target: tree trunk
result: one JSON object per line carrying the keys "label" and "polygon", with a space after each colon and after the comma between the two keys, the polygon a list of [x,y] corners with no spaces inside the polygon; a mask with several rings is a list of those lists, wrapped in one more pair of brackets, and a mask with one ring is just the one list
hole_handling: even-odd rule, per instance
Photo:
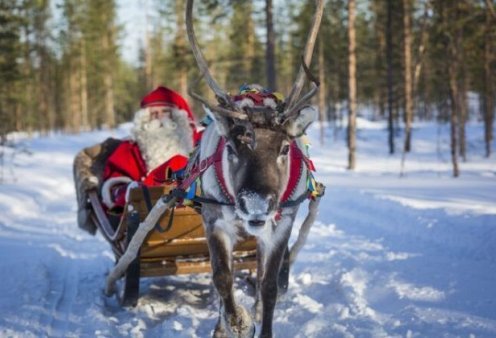
{"label": "tree trunk", "polygon": [[71,121],[69,125],[67,126],[70,132],[79,132],[81,123],[81,113],[79,81],[80,77],[79,70],[76,64],[75,56],[71,56],[69,71],[70,72],[69,77],[70,104],[68,121]]}
{"label": "tree trunk", "polygon": [[413,95],[412,84],[412,60],[411,47],[412,43],[411,28],[411,0],[403,0],[404,18],[404,62],[405,66],[404,77],[404,82],[405,98],[404,103],[405,125],[404,152],[410,152],[411,148],[411,126],[413,118],[413,100],[412,93]]}
{"label": "tree trunk", "polygon": [[378,84],[376,88],[377,101],[379,117],[383,119],[386,115],[386,109],[387,87],[383,79],[385,78],[384,69],[386,50],[386,39],[382,12],[383,14],[383,1],[374,1],[374,10],[377,14],[378,18],[376,20],[375,27],[374,25],[377,36],[378,49],[376,49],[375,62],[377,71]]}
{"label": "tree trunk", "polygon": [[178,90],[180,94],[184,97],[188,97],[188,86],[187,81],[188,77],[186,60],[187,54],[186,40],[185,23],[185,2],[182,0],[176,0],[176,13],[177,31],[175,39],[175,46],[176,52],[175,54],[178,59],[177,61],[178,83]]}
{"label": "tree trunk", "polygon": [[453,168],[453,177],[459,177],[458,158],[457,148],[458,116],[458,90],[456,78],[456,65],[454,59],[449,66],[449,80],[450,94],[451,104],[450,123],[451,143],[450,141],[451,151],[451,156]]}
{"label": "tree trunk", "polygon": [[[253,20],[249,20],[245,38],[246,42],[245,58],[242,60],[243,68],[245,71],[246,76],[245,79],[252,79],[254,74],[256,73],[256,69],[254,69],[254,64],[256,52],[256,41],[255,28],[255,24]],[[247,7],[250,9],[250,14],[252,11],[252,6]]]}
{"label": "tree trunk", "polygon": [[388,104],[388,135],[389,151],[391,155],[395,152],[394,133],[394,116],[393,97],[394,93],[393,82],[393,40],[392,23],[393,7],[392,0],[387,0],[387,14],[386,37],[386,52],[387,74],[387,82]]}
{"label": "tree trunk", "polygon": [[145,80],[146,92],[150,91],[154,85],[153,72],[152,48],[150,43],[149,22],[148,2],[149,1],[145,0],[144,4],[145,18],[145,28],[144,26],[145,34],[145,44],[144,48],[145,48],[144,54],[145,62]]}
{"label": "tree trunk", "polygon": [[111,73],[108,70],[104,75],[105,100],[105,118],[106,124],[109,128],[113,128],[115,125],[114,100],[113,95],[113,78]]}
{"label": "tree trunk", "polygon": [[468,115],[467,98],[467,92],[468,84],[467,77],[464,64],[464,58],[462,57],[460,62],[461,68],[461,75],[462,77],[459,83],[460,88],[459,93],[458,101],[459,109],[459,154],[463,161],[466,162],[466,135],[465,128]]}
{"label": "tree trunk", "polygon": [[[429,12],[431,5],[430,0],[427,0],[424,7],[424,12],[421,27],[420,38],[420,42],[417,53],[418,53],[417,58],[414,69],[413,84],[412,88],[414,92],[417,92],[425,53],[426,45],[428,44],[429,34],[429,30],[427,29],[429,17]],[[415,95],[411,95],[414,97],[415,99]]]}
{"label": "tree trunk", "polygon": [[40,113],[43,114],[44,124],[47,132],[55,130],[55,108],[53,104],[53,98],[52,94],[53,90],[53,64],[49,61],[46,53],[41,54],[40,68],[40,89],[39,93],[40,97]]}
{"label": "tree trunk", "polygon": [[494,55],[493,46],[496,36],[494,27],[496,26],[496,14],[494,14],[494,9],[490,1],[486,1],[487,8],[486,15],[486,28],[484,40],[484,85],[483,100],[484,128],[485,152],[486,157],[489,158],[492,152],[491,145],[493,138],[493,130],[495,103],[494,94],[494,72],[491,66],[494,61]]}
{"label": "tree trunk", "polygon": [[325,138],[325,131],[324,124],[326,112],[326,96],[325,73],[325,69],[324,46],[322,34],[319,38],[319,52],[318,56],[319,72],[319,80],[320,84],[318,100],[319,104],[319,117],[320,139],[320,144],[323,145]]}
{"label": "tree trunk", "polygon": [[451,155],[453,170],[453,177],[459,177],[458,156],[457,148],[458,144],[458,132],[459,100],[459,89],[458,82],[459,60],[459,48],[457,36],[451,32],[450,33],[448,19],[452,19],[447,14],[446,5],[444,2],[444,28],[447,39],[448,63],[448,71],[449,93],[451,103],[450,122],[450,132],[451,136],[450,141]]}
{"label": "tree trunk", "polygon": [[104,70],[103,78],[104,86],[104,114],[105,118],[104,119],[105,123],[108,128],[113,128],[116,122],[115,118],[114,105],[113,80],[112,68],[113,56],[111,45],[111,38],[112,32],[110,31],[103,35],[103,49],[105,52],[105,60],[106,66]]}
{"label": "tree trunk", "polygon": [[[33,108],[32,83],[32,68],[30,56],[30,51],[32,47],[28,38],[23,45],[24,50],[22,72],[23,76],[25,80],[22,85],[24,90],[24,101],[25,102],[21,103],[23,109],[20,117],[23,122],[23,130],[27,130],[30,134],[32,132],[34,120],[32,106]],[[28,23],[25,23],[24,28],[23,26],[25,36],[29,37],[31,33]],[[24,12],[24,16],[27,17],[28,12],[26,9]]]}
{"label": "tree trunk", "polygon": [[273,21],[273,0],[266,0],[266,9],[265,7],[266,15],[266,28],[267,32],[266,53],[266,67],[267,87],[271,90],[275,91],[277,88],[276,78],[275,61],[275,37]]}
{"label": "tree trunk", "polygon": [[[417,52],[417,57],[414,68],[413,83],[412,87],[413,93],[412,95],[413,99],[414,108],[412,109],[415,111],[416,102],[417,94],[419,89],[420,77],[423,68],[425,73],[429,72],[427,66],[423,67],[424,63],[424,57],[427,44],[428,46],[429,34],[428,24],[429,18],[429,13],[431,6],[431,0],[426,0],[424,8],[424,12],[421,25],[420,37],[420,41]],[[422,100],[423,104],[423,108],[416,111],[418,111],[417,115],[419,119],[426,119],[428,114],[427,115],[428,108],[426,100],[425,93],[429,91],[426,89],[428,86],[427,76],[424,76],[423,80],[424,88]]]}
{"label": "tree trunk", "polygon": [[348,169],[352,170],[355,169],[356,163],[355,157],[356,145],[356,67],[356,43],[355,20],[355,6],[356,8],[355,0],[348,0],[348,47],[349,69],[349,95],[348,99],[349,103],[348,126],[348,146],[349,150],[348,165]]}
{"label": "tree trunk", "polygon": [[87,68],[86,45],[85,38],[81,38],[81,45],[80,64],[81,70],[80,74],[81,76],[80,81],[81,87],[80,85],[81,105],[81,124],[83,130],[89,130],[90,128],[89,124],[88,107],[88,99],[87,76]]}

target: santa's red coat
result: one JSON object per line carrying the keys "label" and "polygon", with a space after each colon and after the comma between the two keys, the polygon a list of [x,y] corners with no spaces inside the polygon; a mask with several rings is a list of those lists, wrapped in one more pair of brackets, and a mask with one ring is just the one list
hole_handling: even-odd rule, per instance
{"label": "santa's red coat", "polygon": [[[166,181],[168,172],[181,170],[187,165],[188,158],[179,154],[174,156],[147,174],[146,164],[142,156],[137,143],[133,141],[123,141],[109,157],[104,168],[103,179],[105,181],[110,178],[115,177],[120,177],[124,176],[148,186],[156,186],[163,185]],[[113,192],[115,205],[123,207],[125,203],[125,188],[121,188]]]}

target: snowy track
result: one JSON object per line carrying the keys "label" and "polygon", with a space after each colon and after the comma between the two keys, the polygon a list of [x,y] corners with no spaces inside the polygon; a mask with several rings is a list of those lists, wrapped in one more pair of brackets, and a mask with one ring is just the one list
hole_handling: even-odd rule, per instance
{"label": "snowy track", "polygon": [[[461,164],[462,178],[451,179],[446,139],[436,139],[436,125],[417,125],[414,135],[414,152],[407,157],[406,177],[398,178],[400,154],[392,157],[385,154],[385,136],[380,124],[360,123],[357,172],[350,173],[345,170],[346,150],[341,140],[333,141],[331,136],[326,147],[314,146],[310,151],[318,169],[317,177],[328,186],[318,219],[291,273],[289,291],[278,302],[275,315],[276,337],[496,337],[496,161],[481,158],[481,125],[469,125],[469,142],[469,162]],[[122,309],[113,298],[109,299],[102,294],[105,276],[113,265],[113,257],[109,246],[100,235],[93,237],[78,229],[75,220],[76,205],[72,180],[72,160],[77,150],[110,136],[108,132],[95,132],[76,136],[54,136],[21,141],[32,154],[7,152],[0,193],[0,337],[210,337],[217,316],[217,300],[208,274],[141,280],[141,299],[135,309]],[[251,286],[240,275],[237,295],[247,307],[253,304]],[[126,135],[128,126],[114,132],[118,137]],[[435,153],[440,146],[442,155]]]}

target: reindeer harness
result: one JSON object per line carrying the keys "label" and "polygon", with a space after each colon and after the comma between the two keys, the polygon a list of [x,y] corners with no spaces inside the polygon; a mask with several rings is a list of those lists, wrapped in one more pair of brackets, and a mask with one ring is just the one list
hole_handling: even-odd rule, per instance
{"label": "reindeer harness", "polygon": [[[186,171],[183,176],[173,194],[182,199],[184,204],[188,204],[190,201],[194,203],[208,203],[233,206],[235,198],[229,192],[227,188],[223,173],[222,164],[222,155],[226,145],[226,138],[220,137],[215,152],[210,156],[200,161],[195,152],[190,159]],[[290,146],[289,157],[290,155],[290,167],[289,180],[284,192],[279,200],[281,208],[291,207],[300,204],[307,198],[312,199],[321,194],[316,189],[316,182],[311,172],[316,170],[313,163],[302,151],[294,140]],[[199,188],[202,175],[210,166],[214,166],[215,174],[216,178],[224,199],[218,200],[208,199],[202,196],[202,193]],[[294,196],[297,187],[299,182],[304,179],[307,181],[307,190],[299,196]],[[304,166],[306,166],[308,175],[304,177]]]}

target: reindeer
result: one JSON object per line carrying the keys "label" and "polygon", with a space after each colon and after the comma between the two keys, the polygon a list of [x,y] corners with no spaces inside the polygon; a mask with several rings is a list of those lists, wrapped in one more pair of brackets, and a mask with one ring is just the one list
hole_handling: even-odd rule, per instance
{"label": "reindeer", "polygon": [[[186,21],[188,38],[199,69],[218,99],[218,105],[211,105],[207,100],[190,90],[190,95],[202,103],[213,122],[206,129],[202,137],[199,153],[199,160],[203,165],[201,185],[205,200],[215,201],[202,204],[201,211],[209,247],[214,286],[220,297],[219,319],[215,328],[214,337],[254,337],[255,327],[251,317],[245,308],[236,302],[233,290],[232,254],[234,245],[242,238],[254,235],[257,239],[257,255],[258,259],[255,308],[255,318],[262,321],[261,337],[271,337],[274,310],[278,293],[278,274],[300,203],[282,203],[282,197],[288,184],[291,163],[301,150],[296,144],[298,138],[316,118],[316,112],[307,106],[307,102],[318,90],[318,82],[310,73],[306,65],[310,62],[323,11],[323,0],[318,0],[314,19],[303,56],[303,62],[290,94],[284,102],[275,108],[265,107],[261,109],[238,106],[227,93],[221,89],[211,74],[209,68],[196,40],[192,21],[193,0],[187,0]],[[298,100],[304,83],[305,74],[311,81],[312,89]],[[291,196],[299,196],[307,193],[306,184],[300,182]],[[303,177],[306,177],[307,166],[303,166]],[[205,167],[214,161],[215,165]]]}

